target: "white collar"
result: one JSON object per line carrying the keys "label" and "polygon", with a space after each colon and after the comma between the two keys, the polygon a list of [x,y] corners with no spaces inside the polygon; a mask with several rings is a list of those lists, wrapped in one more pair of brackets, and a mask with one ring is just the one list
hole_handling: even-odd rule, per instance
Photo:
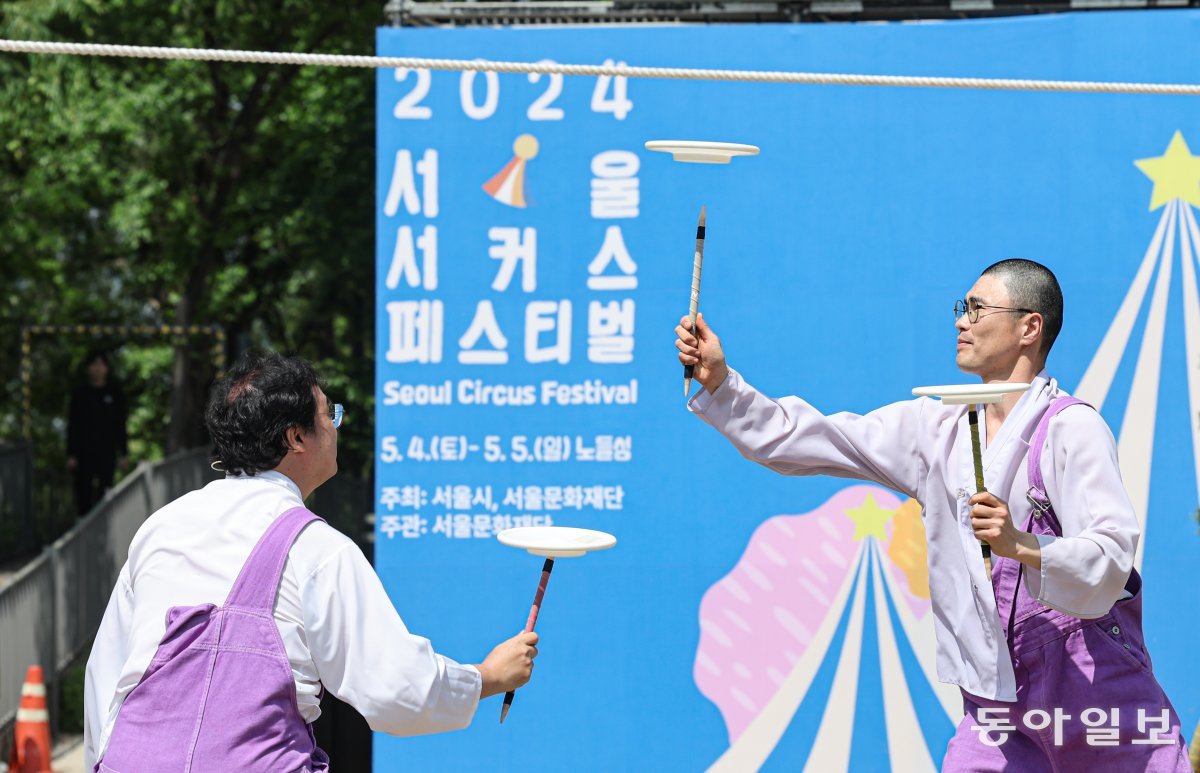
{"label": "white collar", "polygon": [[260,481],[267,482],[288,489],[299,498],[303,499],[301,492],[297,484],[289,477],[282,473],[275,470],[270,470],[251,475],[226,473],[226,480],[249,481]]}

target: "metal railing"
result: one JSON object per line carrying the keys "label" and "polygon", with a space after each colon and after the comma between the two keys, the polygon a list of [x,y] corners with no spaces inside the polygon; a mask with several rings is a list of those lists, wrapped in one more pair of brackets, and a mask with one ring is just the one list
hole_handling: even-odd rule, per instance
{"label": "metal railing", "polygon": [[15,717],[26,667],[34,663],[45,667],[48,696],[55,696],[60,671],[70,665],[91,644],[135,532],[150,514],[187,491],[198,488],[217,475],[209,469],[206,451],[187,451],[157,463],[143,463],[106,495],[77,526],[46,548],[41,555],[15,574],[0,590],[0,729],[7,728]]}
{"label": "metal railing", "polygon": [[32,496],[32,455],[27,444],[0,445],[0,561],[31,553],[36,548]]}

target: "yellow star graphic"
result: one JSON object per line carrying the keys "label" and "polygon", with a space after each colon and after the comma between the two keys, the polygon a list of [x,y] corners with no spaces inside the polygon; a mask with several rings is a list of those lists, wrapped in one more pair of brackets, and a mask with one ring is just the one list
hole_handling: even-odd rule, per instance
{"label": "yellow star graphic", "polygon": [[1134,163],[1142,172],[1154,182],[1150,210],[1152,211],[1176,199],[1181,199],[1195,206],[1200,206],[1200,157],[1192,155],[1181,133],[1177,130],[1162,156],[1138,160]]}
{"label": "yellow star graphic", "polygon": [[844,512],[855,524],[854,540],[861,540],[873,535],[878,541],[885,541],[887,537],[885,526],[894,515],[894,511],[881,508],[876,502],[872,494],[868,494],[862,505],[854,509],[848,509]]}

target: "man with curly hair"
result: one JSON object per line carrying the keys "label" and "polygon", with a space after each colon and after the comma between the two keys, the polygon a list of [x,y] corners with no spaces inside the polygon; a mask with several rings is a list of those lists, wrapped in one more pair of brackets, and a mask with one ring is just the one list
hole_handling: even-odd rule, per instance
{"label": "man with curly hair", "polygon": [[85,753],[88,769],[123,771],[323,771],[329,763],[310,731],[325,689],[356,708],[374,729],[396,735],[435,733],[468,726],[480,699],[520,687],[530,679],[538,636],[523,633],[496,646],[479,665],[462,665],[435,652],[429,641],[409,632],[362,552],[345,536],[303,507],[304,499],[337,472],[337,431],[344,409],[329,403],[317,372],[305,361],[269,353],[246,355],[213,389],[206,412],[215,465],[227,476],[180,498],[150,516],[134,538],[86,666]]}

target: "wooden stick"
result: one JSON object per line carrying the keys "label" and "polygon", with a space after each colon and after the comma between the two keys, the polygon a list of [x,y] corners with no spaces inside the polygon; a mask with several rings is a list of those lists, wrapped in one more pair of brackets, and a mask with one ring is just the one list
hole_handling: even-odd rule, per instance
{"label": "wooden stick", "polygon": [[[976,483],[976,493],[982,493],[986,491],[984,482],[981,447],[978,425],[978,416],[976,404],[971,404],[968,413],[968,418],[971,434],[973,460]],[[992,582],[992,561],[990,543],[980,540],[982,556],[988,580]]]}
{"label": "wooden stick", "polygon": [[[538,587],[525,628],[525,632],[530,632],[534,630],[539,612],[552,570],[554,562],[554,558],[547,558],[544,564]],[[502,725],[515,697],[515,690],[506,692],[503,702],[500,719]]]}
{"label": "wooden stick", "polygon": [[[706,208],[702,206],[697,229],[690,300],[689,315],[692,333],[697,337],[697,343],[699,344],[696,322],[700,290],[704,243],[705,236]],[[686,397],[690,392],[694,369],[694,365],[684,365],[684,392]]]}

